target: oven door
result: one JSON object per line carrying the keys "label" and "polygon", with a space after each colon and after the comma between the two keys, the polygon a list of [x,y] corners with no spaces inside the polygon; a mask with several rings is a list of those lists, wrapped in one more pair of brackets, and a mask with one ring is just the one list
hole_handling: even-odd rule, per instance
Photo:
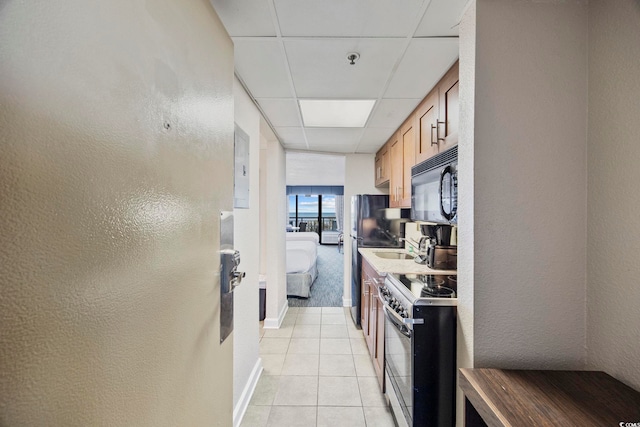
{"label": "oven door", "polygon": [[[385,364],[387,379],[393,390],[387,390],[387,393],[394,393],[400,407],[400,411],[394,408],[396,418],[403,416],[408,426],[412,426],[413,410],[413,377],[412,338],[413,332],[410,324],[405,324],[400,316],[385,302],[383,306],[385,317]],[[397,425],[402,425],[399,419]]]}

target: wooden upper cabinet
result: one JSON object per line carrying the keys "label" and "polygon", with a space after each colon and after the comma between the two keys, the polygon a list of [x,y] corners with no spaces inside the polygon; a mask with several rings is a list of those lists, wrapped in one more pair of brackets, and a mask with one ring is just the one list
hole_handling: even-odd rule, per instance
{"label": "wooden upper cabinet", "polygon": [[404,173],[403,167],[404,163],[404,151],[400,132],[396,132],[388,142],[389,147],[390,163],[389,197],[390,207],[400,207],[400,196],[399,189],[402,185]]}
{"label": "wooden upper cabinet", "polygon": [[411,207],[411,169],[415,164],[416,129],[415,120],[415,116],[411,116],[401,128],[401,132],[403,148],[403,173],[402,182],[398,191],[399,195],[399,207]]}
{"label": "wooden upper cabinet", "polygon": [[375,186],[381,186],[389,183],[390,161],[389,149],[389,145],[385,144],[377,153],[375,159]]}
{"label": "wooden upper cabinet", "polygon": [[439,104],[439,116],[440,121],[439,128],[439,151],[441,152],[457,144],[458,140],[459,116],[459,64],[457,61],[438,84],[440,97]]}
{"label": "wooden upper cabinet", "polygon": [[429,158],[438,153],[437,128],[439,109],[439,94],[436,87],[423,101],[416,110],[416,118],[417,134],[415,156],[415,160],[416,164],[421,162]]}

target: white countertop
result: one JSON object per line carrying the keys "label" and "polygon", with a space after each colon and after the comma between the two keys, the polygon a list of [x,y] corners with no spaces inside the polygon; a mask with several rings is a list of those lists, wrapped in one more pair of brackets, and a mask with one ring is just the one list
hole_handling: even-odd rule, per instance
{"label": "white countertop", "polygon": [[457,270],[436,270],[428,268],[425,264],[418,264],[412,259],[385,259],[374,254],[377,252],[392,252],[409,254],[409,252],[404,249],[380,248],[359,248],[358,251],[377,272],[382,275],[387,273],[408,274],[423,274],[446,275],[457,275]]}

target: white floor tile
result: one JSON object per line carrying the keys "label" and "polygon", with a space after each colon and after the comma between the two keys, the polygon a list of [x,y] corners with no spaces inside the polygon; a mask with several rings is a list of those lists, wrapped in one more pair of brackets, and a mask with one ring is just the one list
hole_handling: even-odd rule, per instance
{"label": "white floor tile", "polygon": [[280,375],[284,364],[285,354],[261,354],[260,358],[261,356],[263,367],[263,375]]}
{"label": "white floor tile", "polygon": [[243,417],[240,427],[266,427],[267,425],[268,417],[272,406],[257,406],[249,405]]}
{"label": "white floor tile", "polygon": [[343,307],[322,307],[322,314],[340,314],[344,315],[345,310],[344,309]]}
{"label": "white floor tile", "polygon": [[270,412],[267,424],[268,427],[312,427],[316,426],[317,410],[316,406],[273,406]]}
{"label": "white floor tile", "polygon": [[260,342],[260,354],[285,354],[288,348],[290,340],[289,338],[268,338],[264,337]]}
{"label": "white floor tile", "polygon": [[325,325],[333,325],[337,324],[346,325],[346,319],[345,315],[341,314],[322,314],[322,324]]}
{"label": "white floor tile", "polygon": [[349,355],[320,354],[319,373],[320,376],[356,376],[356,371],[354,366],[353,357]]}
{"label": "white floor tile", "polygon": [[318,406],[362,406],[357,379],[354,377],[323,377],[319,377],[318,402]]}
{"label": "white floor tile", "polygon": [[292,338],[289,345],[288,354],[319,354],[320,342],[320,338]]}
{"label": "white floor tile", "polygon": [[280,376],[274,376],[262,375],[259,380],[250,402],[250,405],[257,406],[268,406],[272,405],[280,382]]}
{"label": "white floor tile", "polygon": [[352,354],[350,340],[345,338],[320,338],[320,354]]}
{"label": "white floor tile", "polygon": [[363,409],[362,407],[348,407],[326,406],[319,406],[317,414],[317,427],[366,427]]}
{"label": "white floor tile", "polygon": [[322,310],[322,308],[320,307],[299,307],[298,309],[298,313],[308,313],[321,314]]}
{"label": "white floor tile", "polygon": [[320,338],[320,325],[295,325],[293,331],[292,337],[297,338]]}
{"label": "white floor tile", "polygon": [[345,325],[322,325],[321,328],[321,335],[320,333],[321,338],[348,338],[349,336],[347,329]]}
{"label": "white floor tile", "polygon": [[302,313],[297,317],[296,324],[299,325],[306,325],[304,324],[313,325],[320,325],[321,323],[321,314],[307,313]]}
{"label": "white floor tile", "polygon": [[358,377],[358,381],[360,389],[360,393],[362,401],[362,406],[387,406],[386,401],[382,392],[379,385],[377,377]]}
{"label": "white floor tile", "polygon": [[284,406],[313,406],[317,405],[318,397],[318,376],[282,376],[279,386],[274,398],[273,405]]}
{"label": "white floor tile", "polygon": [[282,375],[300,375],[304,376],[313,375],[318,375],[319,361],[319,354],[287,354],[284,363],[282,370]]}
{"label": "white floor tile", "polygon": [[375,377],[376,373],[373,366],[373,362],[368,352],[364,354],[353,355],[357,375],[361,377]]}
{"label": "white floor tile", "polygon": [[393,415],[388,407],[364,407],[363,409],[364,411],[366,422],[367,427],[395,427],[395,423],[393,417]]}
{"label": "white floor tile", "polygon": [[352,352],[354,355],[359,354],[365,354],[369,355],[368,346],[367,348],[366,342],[364,338],[351,338],[350,340]]}
{"label": "white floor tile", "polygon": [[293,330],[293,325],[282,325],[277,329],[264,329],[264,338],[291,338]]}

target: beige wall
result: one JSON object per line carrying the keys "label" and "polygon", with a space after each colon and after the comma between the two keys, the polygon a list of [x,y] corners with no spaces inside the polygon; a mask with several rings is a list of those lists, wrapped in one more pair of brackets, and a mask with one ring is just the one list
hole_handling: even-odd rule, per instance
{"label": "beige wall", "polygon": [[[459,140],[458,179],[461,184],[459,189],[458,230],[458,322],[457,363],[458,367],[473,367],[474,289],[474,256],[475,248],[474,227],[474,130],[475,96],[475,68],[476,30],[476,1],[471,1],[462,18],[459,29],[460,42],[459,46],[460,52],[459,63],[460,115]],[[458,389],[457,396],[457,419],[461,425],[463,418],[463,393]]]}
{"label": "beige wall", "polygon": [[473,158],[473,196],[465,192],[467,183],[461,178],[461,193],[466,199],[473,197],[473,241],[463,240],[468,231],[462,230],[461,253],[468,260],[473,253],[473,358],[476,367],[530,368],[584,368],[586,361],[586,210],[587,34],[587,7],[585,2],[523,2],[508,0],[478,0],[476,5],[474,151],[460,154],[462,159]]}
{"label": "beige wall", "polygon": [[218,258],[219,209],[232,210],[233,60],[232,43],[207,0],[186,0],[179,3],[167,0],[91,2],[68,0],[53,2],[2,2],[0,6],[0,277],[0,426],[119,426],[232,425],[232,337],[219,344],[219,293]]}
{"label": "beige wall", "polygon": [[264,323],[264,328],[278,328],[287,310],[286,284],[285,243],[285,232],[287,221],[288,209],[286,197],[286,166],[285,151],[278,141],[274,139],[267,141],[267,146],[264,152],[266,156],[266,237],[264,258],[267,285],[266,298],[266,317]]}
{"label": "beige wall", "polygon": [[640,2],[633,0],[610,1],[594,0],[589,2],[589,117],[588,160],[588,242],[587,251],[588,279],[587,344],[589,369],[603,370],[640,391],[640,288],[638,284],[640,265],[638,261],[640,234],[640,204],[638,185],[640,181],[640,103],[640,82],[638,78],[640,67]]}
{"label": "beige wall", "polygon": [[258,310],[259,291],[260,229],[259,181],[260,151],[260,125],[261,115],[237,79],[234,82],[234,100],[235,122],[250,138],[250,161],[249,165],[250,197],[248,209],[234,209],[234,236],[236,249],[240,251],[241,257],[240,270],[245,272],[246,276],[239,287],[234,292],[234,401],[234,424],[237,425],[246,408],[262,368],[258,345],[259,341]]}

